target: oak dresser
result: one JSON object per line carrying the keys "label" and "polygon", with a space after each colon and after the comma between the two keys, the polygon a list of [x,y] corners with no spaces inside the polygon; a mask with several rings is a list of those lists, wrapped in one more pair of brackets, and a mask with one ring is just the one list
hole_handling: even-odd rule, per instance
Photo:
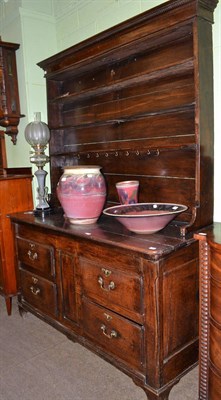
{"label": "oak dresser", "polygon": [[[171,0],[55,55],[37,64],[44,70],[47,88],[48,122],[51,133],[50,150],[51,188],[51,213],[36,217],[32,211],[13,215],[12,220],[15,232],[19,285],[19,307],[21,312],[30,311],[102,357],[130,376],[136,384],[142,387],[150,400],[166,400],[173,385],[198,362],[198,241],[192,237],[195,231],[213,223],[213,93],[212,28],[214,7],[218,4],[216,0]],[[73,226],[65,219],[56,195],[56,186],[65,165],[101,165],[107,186],[107,207],[118,203],[115,182],[122,180],[140,180],[139,202],[181,203],[189,208],[161,232],[151,235],[138,235],[130,233],[117,222],[103,215],[94,226]]]}

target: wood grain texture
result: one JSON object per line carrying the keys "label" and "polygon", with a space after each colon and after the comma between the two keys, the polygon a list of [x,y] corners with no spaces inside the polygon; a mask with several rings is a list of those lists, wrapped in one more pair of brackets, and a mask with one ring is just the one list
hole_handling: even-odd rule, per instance
{"label": "wood grain texture", "polygon": [[[9,217],[7,216],[11,213],[27,210],[32,210],[33,206],[32,189],[32,183],[31,168],[21,169],[17,168],[12,170],[8,169],[8,174],[6,169],[4,175],[0,176],[0,242],[1,246],[0,255],[1,259],[0,264],[0,294],[4,296],[5,298],[8,314],[11,315],[12,297],[17,294],[17,282],[15,262],[14,237]],[[16,171],[18,175],[15,175]]]}

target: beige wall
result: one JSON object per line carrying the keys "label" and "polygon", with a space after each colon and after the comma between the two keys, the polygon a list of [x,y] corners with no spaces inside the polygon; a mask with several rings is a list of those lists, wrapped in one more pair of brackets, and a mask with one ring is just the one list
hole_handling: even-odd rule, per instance
{"label": "beige wall", "polygon": [[[21,111],[27,116],[20,123],[20,131],[17,145],[13,146],[7,138],[7,154],[9,166],[16,166],[29,165],[29,148],[24,139],[24,126],[33,119],[33,113],[39,110],[42,114],[42,119],[46,122],[46,106],[45,83],[42,70],[36,66],[37,62],[68,47],[148,9],[165,2],[165,0],[4,0],[0,0],[0,34],[3,40],[20,43],[21,47],[17,54]],[[221,38],[221,5],[220,2],[215,11],[215,21],[213,34],[214,38],[214,75],[215,137],[215,187],[214,220],[221,222],[221,142]]]}
{"label": "beige wall", "polygon": [[78,42],[98,33],[131,17],[153,7],[165,2],[167,0],[83,0],[79,1],[73,0],[54,0],[54,12],[56,19],[57,42],[59,50],[69,47]]}
{"label": "beige wall", "polygon": [[[34,117],[34,112],[40,111],[42,116],[42,120],[47,122],[47,118],[46,95],[44,73],[35,63],[57,52],[55,21],[53,14],[53,4],[52,0],[9,0],[5,3],[0,1],[0,33],[2,40],[9,41],[20,44],[20,49],[16,52],[18,75],[21,113],[26,115],[21,120],[19,126],[19,132],[16,146],[13,145],[9,137],[6,136],[6,145],[8,167],[30,166],[29,158],[31,149],[24,137],[24,131],[25,127]],[[35,201],[37,181],[33,179],[33,192]],[[33,173],[37,170],[33,165]],[[48,164],[45,169],[49,172]],[[50,182],[48,178],[47,184]]]}

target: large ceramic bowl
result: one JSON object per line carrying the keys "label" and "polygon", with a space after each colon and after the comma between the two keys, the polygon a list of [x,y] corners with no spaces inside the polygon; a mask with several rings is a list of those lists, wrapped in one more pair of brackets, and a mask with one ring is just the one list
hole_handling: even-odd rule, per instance
{"label": "large ceramic bowl", "polygon": [[136,233],[143,234],[148,234],[157,232],[164,228],[167,224],[179,214],[187,210],[186,206],[178,204],[158,203],[139,203],[135,204],[125,205],[120,205],[107,208],[102,212],[108,216],[114,217],[121,223],[129,230]]}

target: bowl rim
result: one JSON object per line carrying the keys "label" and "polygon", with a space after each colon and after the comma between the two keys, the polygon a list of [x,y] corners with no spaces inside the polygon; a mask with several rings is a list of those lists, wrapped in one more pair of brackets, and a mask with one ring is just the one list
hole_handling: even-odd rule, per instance
{"label": "bowl rim", "polygon": [[[186,205],[174,203],[151,202],[146,203],[142,203],[126,204],[122,204],[105,208],[102,213],[108,216],[120,218],[137,218],[152,217],[168,215],[181,213],[187,210],[188,208]],[[138,206],[144,206],[147,205],[153,205],[157,206],[164,205],[173,207],[177,207],[177,209],[175,210],[159,210],[160,212],[159,213],[155,212],[154,214],[149,213],[153,210],[147,210],[147,214],[135,214],[137,213],[131,214],[121,214],[117,213],[118,210],[128,208],[132,209]],[[114,210],[115,208],[116,212],[111,212],[111,210]]]}

